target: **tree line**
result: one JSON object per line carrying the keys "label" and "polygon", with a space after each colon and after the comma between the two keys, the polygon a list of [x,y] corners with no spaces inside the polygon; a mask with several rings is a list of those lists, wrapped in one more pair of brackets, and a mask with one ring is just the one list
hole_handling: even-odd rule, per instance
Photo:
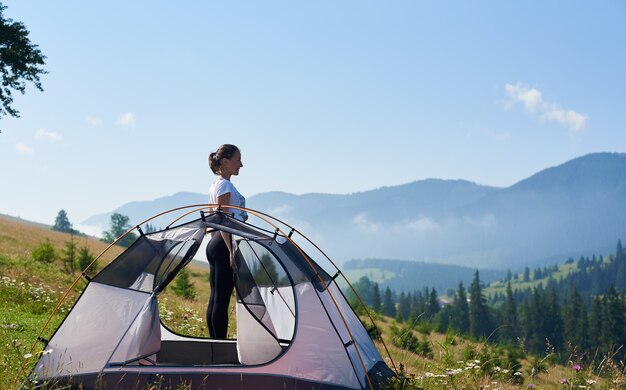
{"label": "tree line", "polygon": [[[505,293],[497,294],[497,298],[485,296],[485,286],[481,283],[479,272],[475,271],[473,280],[467,289],[460,281],[451,301],[443,301],[439,299],[434,288],[425,288],[419,291],[395,293],[386,287],[382,293],[378,284],[364,277],[353,285],[366,304],[377,312],[390,316],[417,329],[427,327],[442,332],[453,331],[461,335],[478,340],[486,340],[535,354],[551,354],[564,360],[576,355],[578,359],[593,359],[596,353],[623,359],[626,355],[626,256],[620,240],[614,255],[603,257],[581,258],[577,263],[576,270],[558,280],[551,276],[557,270],[550,266],[533,275],[543,275],[537,286],[514,290],[511,277],[507,279]],[[348,298],[354,304],[354,294],[347,293]]]}

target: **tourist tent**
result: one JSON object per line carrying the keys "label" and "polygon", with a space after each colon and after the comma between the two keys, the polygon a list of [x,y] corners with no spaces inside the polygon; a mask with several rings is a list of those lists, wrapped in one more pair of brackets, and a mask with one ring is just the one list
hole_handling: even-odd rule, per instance
{"label": "tourist tent", "polygon": [[[257,223],[244,223],[232,218],[229,213],[214,207],[196,205],[189,212],[187,208],[174,209],[186,211],[166,228],[156,232],[142,233],[141,224],[136,227],[137,240],[92,278],[88,278],[84,290],[60,325],[48,340],[40,337],[45,347],[29,377],[30,384],[47,388],[65,386],[89,388],[146,388],[154,384],[158,388],[223,389],[365,389],[376,388],[393,374],[377,350],[367,330],[349,305],[336,280],[341,273],[329,274],[293,240],[295,236],[306,238],[293,228],[265,214],[246,209]],[[167,328],[159,319],[159,295],[194,256],[202,258],[204,254],[198,251],[203,240],[220,231],[230,232],[236,251],[235,281],[236,309],[236,338],[224,340],[181,335]]]}

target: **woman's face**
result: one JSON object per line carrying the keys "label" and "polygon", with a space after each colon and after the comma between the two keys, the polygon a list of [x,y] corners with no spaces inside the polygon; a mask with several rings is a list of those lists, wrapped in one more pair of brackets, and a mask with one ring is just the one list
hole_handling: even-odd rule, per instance
{"label": "woman's face", "polygon": [[239,174],[239,169],[244,166],[241,161],[241,154],[239,150],[236,150],[231,159],[225,158],[223,160],[220,168],[223,175],[229,175],[227,176],[235,175],[235,176]]}

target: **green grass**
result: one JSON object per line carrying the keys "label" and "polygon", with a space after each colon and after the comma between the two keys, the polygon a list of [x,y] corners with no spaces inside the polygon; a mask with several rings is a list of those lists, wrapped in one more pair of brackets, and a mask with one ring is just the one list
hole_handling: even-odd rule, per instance
{"label": "green grass", "polygon": [[[24,379],[25,375],[18,375],[23,364],[26,373],[32,368],[37,359],[37,355],[43,352],[43,343],[38,342],[31,354],[31,348],[53,309],[61,296],[61,289],[42,282],[33,282],[31,278],[14,278],[4,275],[0,275],[0,341],[2,339],[0,365],[0,369],[3,373],[0,377],[0,388],[9,389],[15,386],[15,382]],[[48,338],[59,324],[69,309],[69,305],[63,305],[58,312],[52,319],[43,337]],[[0,255],[0,262],[4,268],[11,260]],[[35,270],[40,268],[34,265]]]}
{"label": "green grass", "polygon": [[[513,279],[511,281],[511,287],[514,292],[517,289],[522,290],[531,289],[538,286],[541,282],[545,286],[549,278],[548,276],[538,280],[533,280],[533,271],[530,274],[530,279],[527,283],[523,281],[523,273],[517,274],[518,278],[517,280]],[[557,281],[566,277],[571,273],[578,272],[577,264],[575,262],[568,264],[558,264],[559,271],[551,273],[552,278]],[[487,286],[484,290],[485,295],[493,295],[497,293],[505,294],[507,282],[502,281],[494,281]]]}

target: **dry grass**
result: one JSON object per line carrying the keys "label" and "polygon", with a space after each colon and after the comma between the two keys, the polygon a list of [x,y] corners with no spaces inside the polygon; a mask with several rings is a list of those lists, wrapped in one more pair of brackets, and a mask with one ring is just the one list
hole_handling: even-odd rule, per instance
{"label": "dry grass", "polygon": [[[11,258],[21,258],[30,259],[34,248],[47,240],[57,249],[61,250],[65,246],[65,242],[69,241],[73,238],[78,248],[85,246],[88,247],[95,256],[99,255],[108,245],[95,237],[72,235],[51,230],[50,226],[39,224],[0,214],[0,254],[4,255]],[[102,257],[101,266],[108,263],[122,252],[122,248],[118,247],[113,247]]]}

